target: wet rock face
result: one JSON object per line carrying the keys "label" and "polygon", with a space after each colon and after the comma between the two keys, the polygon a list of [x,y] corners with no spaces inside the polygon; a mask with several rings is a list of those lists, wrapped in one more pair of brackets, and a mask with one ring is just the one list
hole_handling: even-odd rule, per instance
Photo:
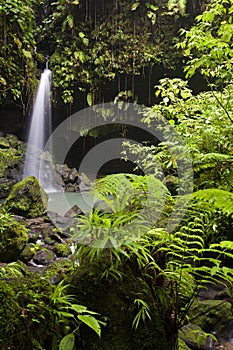
{"label": "wet rock face", "polygon": [[[26,144],[18,140],[18,138],[14,135],[8,133],[5,137],[0,131],[0,198],[6,198],[9,194],[13,186],[22,178],[24,159],[26,151]],[[66,191],[79,191],[79,187],[80,179],[76,168],[70,168],[65,164],[53,164],[52,160],[52,156],[46,151],[43,155],[43,160],[46,167],[46,160],[51,167],[52,163],[53,175],[53,185],[60,188],[61,187]],[[37,156],[40,157],[41,153]]]}
{"label": "wet rock face", "polygon": [[42,215],[46,209],[48,204],[48,196],[40,185],[38,181],[35,177],[30,176],[18,183],[13,187],[11,192],[7,198],[4,204],[4,208],[9,211],[15,214],[30,218],[36,217]]}
{"label": "wet rock face", "polygon": [[65,191],[71,192],[75,192],[79,190],[79,185],[80,181],[78,172],[76,168],[70,168],[65,164],[56,164],[56,170],[62,180],[62,186]]}
{"label": "wet rock face", "polygon": [[[26,144],[18,140],[18,138],[14,135],[8,133],[5,137],[0,131],[0,198],[6,198],[9,194],[13,186],[22,178],[24,159],[26,151]],[[64,191],[73,192],[79,191],[79,185],[80,181],[81,181],[76,168],[70,168],[65,164],[53,164],[53,160],[51,154],[45,151],[42,155],[40,151],[38,154],[38,163],[42,157],[43,161],[43,165],[46,167],[48,163],[50,169],[52,169],[50,176],[52,176],[52,182],[55,188],[62,188]],[[32,155],[35,157],[35,154]]]}

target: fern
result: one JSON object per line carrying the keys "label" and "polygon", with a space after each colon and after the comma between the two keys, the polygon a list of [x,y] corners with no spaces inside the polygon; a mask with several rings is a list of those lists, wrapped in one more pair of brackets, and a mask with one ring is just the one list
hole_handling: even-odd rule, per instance
{"label": "fern", "polygon": [[217,153],[209,153],[205,154],[201,153],[197,155],[196,154],[193,163],[194,170],[196,171],[200,171],[204,169],[212,168],[219,164],[226,163],[233,163],[233,157],[229,155]]}
{"label": "fern", "polygon": [[[164,322],[169,325],[172,317],[176,330],[183,326],[186,320],[186,316],[195,298],[201,289],[207,284],[214,284],[221,283],[225,285],[233,283],[233,270],[227,266],[221,266],[224,259],[233,259],[233,245],[230,240],[212,241],[215,222],[213,219],[217,212],[221,216],[231,217],[233,210],[233,193],[217,189],[200,190],[189,196],[191,200],[191,204],[178,230],[174,232],[168,232],[162,227],[155,226],[153,214],[142,210],[147,200],[151,212],[156,211],[166,218],[164,211],[175,203],[169,192],[160,181],[150,176],[140,176],[129,174],[119,174],[108,176],[95,182],[92,188],[92,193],[99,196],[111,207],[111,211],[102,213],[96,209],[87,216],[80,217],[76,236],[79,240],[76,253],[81,264],[84,258],[86,263],[103,255],[104,248],[108,248],[109,263],[105,270],[100,272],[100,278],[112,278],[120,280],[129,269],[133,271],[136,278],[143,282],[143,294],[135,298],[138,309],[133,321],[133,327],[137,328],[141,322],[149,321],[153,308],[156,308]],[[180,201],[179,215],[184,215],[182,201]],[[157,221],[162,225],[166,223],[166,219]],[[156,208],[165,204],[163,208]]]}
{"label": "fern", "polygon": [[211,188],[209,189],[200,190],[192,194],[192,200],[195,202],[203,203],[207,203],[211,206],[213,210],[219,210],[224,214],[230,217],[233,217],[233,193],[224,190]]}
{"label": "fern", "polygon": [[132,174],[113,174],[97,180],[93,185],[91,192],[94,196],[94,198],[99,198],[107,204],[111,211],[117,215],[120,214],[121,222],[124,214],[125,213],[134,213],[143,217],[144,221],[149,220],[158,221],[158,217],[162,220],[165,218],[164,207],[168,208],[171,206],[172,198],[166,186],[160,181],[153,176],[149,175],[145,176],[140,176]]}

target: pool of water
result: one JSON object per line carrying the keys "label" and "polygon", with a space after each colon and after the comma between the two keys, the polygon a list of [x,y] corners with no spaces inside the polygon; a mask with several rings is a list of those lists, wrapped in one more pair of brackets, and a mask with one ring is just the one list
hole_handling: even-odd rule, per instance
{"label": "pool of water", "polygon": [[87,192],[51,192],[53,193],[48,193],[49,198],[48,202],[48,206],[47,210],[55,212],[62,216],[71,208],[75,205],[76,205],[85,213],[89,212],[93,207],[94,201],[95,203],[93,196],[92,196]]}

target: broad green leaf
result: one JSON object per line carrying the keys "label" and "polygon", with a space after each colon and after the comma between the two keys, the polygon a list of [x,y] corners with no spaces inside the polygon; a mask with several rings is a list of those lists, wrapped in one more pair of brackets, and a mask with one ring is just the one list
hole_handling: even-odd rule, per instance
{"label": "broad green leaf", "polygon": [[97,314],[97,313],[93,311],[87,310],[87,307],[86,307],[82,305],[77,304],[73,304],[71,307],[71,309],[78,313],[81,313],[79,314],[86,312],[84,313],[93,314]]}
{"label": "broad green leaf", "polygon": [[88,315],[79,315],[78,317],[80,321],[81,321],[86,324],[86,325],[94,330],[98,335],[100,338],[101,333],[101,329],[99,324],[97,320],[92,316]]}
{"label": "broad green leaf", "polygon": [[62,338],[62,339],[59,345],[59,350],[74,350],[75,348],[75,337],[73,333],[71,333],[69,334]]}
{"label": "broad green leaf", "polygon": [[71,318],[74,318],[74,315],[68,312],[61,311],[57,311],[57,312],[59,315],[60,316]]}
{"label": "broad green leaf", "polygon": [[87,309],[88,308],[82,305],[76,304],[72,304],[71,309],[72,307],[72,310],[76,311],[78,313],[82,313],[86,311]]}

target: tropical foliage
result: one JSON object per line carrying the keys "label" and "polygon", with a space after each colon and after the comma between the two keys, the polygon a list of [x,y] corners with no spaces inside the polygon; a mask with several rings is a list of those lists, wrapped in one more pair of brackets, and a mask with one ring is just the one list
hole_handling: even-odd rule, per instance
{"label": "tropical foliage", "polygon": [[[203,92],[197,95],[193,95],[186,82],[178,78],[172,79],[166,79],[161,80],[156,92],[162,99],[161,103],[152,107],[144,116],[144,121],[150,128],[155,128],[159,120],[164,117],[169,120],[170,124],[183,139],[187,152],[193,158],[194,181],[195,189],[217,187],[228,190],[232,190],[232,137],[233,125],[231,119],[232,110],[231,97],[231,89],[229,85],[221,92],[217,91]],[[127,150],[129,147],[133,154],[138,154],[138,166],[149,171],[150,169],[157,176],[161,176],[161,170],[165,175],[165,182],[169,183],[173,183],[173,187],[177,187],[178,183],[177,161],[172,157],[172,148],[175,152],[177,146],[174,139],[167,142],[163,142],[157,147],[152,146],[132,145],[128,142],[125,145],[124,155],[127,155]],[[173,145],[169,143],[174,141]]]}
{"label": "tropical foliage", "polygon": [[[156,94],[160,99],[160,103],[145,111],[143,122],[154,131],[162,118],[166,118],[170,124],[162,131],[169,135],[170,126],[178,133],[157,145],[148,143],[141,145],[125,142],[123,155],[126,159],[128,153],[137,155],[139,167],[167,185],[171,192],[162,190],[162,183],[159,191],[153,191],[155,183],[141,192],[137,183],[142,181],[141,177],[135,177],[124,175],[111,176],[97,181],[93,189],[98,191],[110,212],[96,210],[79,222],[81,239],[77,252],[81,262],[96,259],[100,256],[104,248],[109,248],[111,266],[101,275],[102,279],[113,275],[117,279],[121,279],[126,267],[130,267],[145,286],[143,294],[134,300],[138,310],[132,323],[133,327],[137,328],[140,322],[145,322],[151,319],[151,305],[156,305],[171,337],[171,349],[177,349],[177,330],[187,322],[187,314],[200,289],[207,283],[232,283],[232,202],[232,111],[231,37],[231,2],[226,1],[218,2],[212,1],[206,11],[197,18],[197,24],[189,31],[182,31],[185,40],[178,46],[190,57],[186,67],[187,77],[191,76],[197,71],[201,72],[207,80],[209,91],[194,95],[186,82],[181,79],[162,79],[156,87]],[[179,164],[172,154],[182,156],[183,152],[174,138],[177,134],[183,137],[183,147],[193,160],[194,182],[194,195],[186,195],[190,201],[188,208],[180,206],[177,215],[180,219],[179,224],[174,231],[169,231],[166,227],[179,191]],[[149,199],[149,208],[159,208],[159,215],[145,215],[146,195]],[[163,193],[165,197],[162,208],[159,193]],[[149,179],[147,174],[143,179]],[[135,188],[138,192],[135,197]]]}
{"label": "tropical foliage", "polygon": [[223,201],[224,191],[216,190],[207,190],[196,192],[188,209],[184,207],[180,208],[179,216],[184,216],[179,225],[175,231],[169,232],[166,228],[174,201],[168,191],[164,190],[163,207],[161,207],[161,190],[164,186],[158,181],[147,176],[141,177],[128,174],[111,175],[96,181],[93,191],[97,190],[109,211],[100,212],[98,208],[87,217],[80,216],[77,235],[79,242],[76,253],[81,264],[100,258],[108,247],[111,262],[109,266],[98,278],[113,278],[120,280],[130,267],[139,281],[143,282],[144,288],[143,293],[135,301],[138,310],[132,323],[132,327],[137,328],[140,322],[150,321],[151,315],[151,308],[155,307],[159,312],[171,343],[171,349],[176,349],[178,331],[187,321],[187,314],[195,298],[206,283],[233,283],[232,267],[221,265],[225,258],[233,259],[232,253],[233,243],[228,239],[223,240],[220,235],[218,243],[215,234],[223,228],[216,224],[221,210],[221,218],[225,215],[232,222],[233,209],[232,205],[233,195],[227,192],[228,200]]}
{"label": "tropical foliage", "polygon": [[79,333],[79,329],[81,324],[89,328],[99,336],[101,335],[101,327],[105,324],[98,320],[99,316],[96,312],[88,310],[85,306],[78,304],[73,296],[67,293],[67,286],[62,282],[54,286],[47,280],[38,277],[24,278],[18,273],[17,264],[10,263],[7,267],[3,275],[1,269],[0,294],[2,299],[0,340],[1,348],[4,350],[11,348],[37,349],[44,350],[49,349],[58,350],[73,350],[75,346],[75,338]]}
{"label": "tropical foliage", "polygon": [[[101,90],[106,82],[116,80],[119,92],[115,101],[134,98],[135,75],[144,74],[145,68],[160,62],[167,66],[182,56],[185,67],[186,79],[199,72],[206,81],[206,90],[194,95],[188,82],[180,78],[164,78],[154,87],[159,103],[143,110],[142,121],[147,128],[152,131],[161,126],[160,121],[165,118],[168,122],[163,128],[164,140],[139,144],[125,142],[122,156],[126,159],[132,154],[137,156],[136,165],[146,173],[143,177],[130,174],[110,175],[96,181],[91,192],[99,201],[88,215],[80,215],[73,230],[78,261],[82,265],[97,261],[106,253],[109,262],[104,271],[96,275],[96,279],[114,279],[120,283],[124,276],[130,270],[143,288],[141,294],[135,295],[132,328],[137,330],[140,324],[151,321],[153,310],[157,310],[161,319],[172,349],[178,349],[178,330],[189,321],[188,313],[199,291],[208,284],[221,283],[225,286],[232,286],[233,278],[232,266],[233,170],[232,166],[233,158],[232,140],[233,134],[232,73],[232,23],[233,5],[231,0],[216,0],[206,1],[206,9],[203,1],[115,1],[111,4],[106,1],[59,0],[55,2],[43,1],[43,12],[40,3],[16,0],[13,5],[10,1],[0,2],[0,27],[3,34],[1,38],[0,60],[1,74],[0,78],[2,106],[14,100],[26,107],[25,101],[30,100],[35,81],[36,61],[46,62],[37,52],[50,56],[50,66],[54,72],[53,85],[56,99],[62,98],[65,103],[72,103],[83,92],[89,106],[103,99]],[[90,311],[64,292],[67,287],[60,283],[47,297],[31,293],[22,314],[26,326],[30,328],[44,320],[48,314],[52,325],[54,348],[73,349],[81,322],[86,324],[100,336],[100,323],[97,313]],[[22,272],[17,264],[1,266],[1,276],[22,276]],[[193,26],[185,20],[191,6],[195,14],[199,13]],[[12,160],[5,156],[1,169],[12,164]],[[1,220],[2,228],[6,226],[6,214]],[[179,166],[185,170],[181,182]],[[181,39],[178,39],[178,30],[181,26]],[[188,193],[192,186],[193,179],[193,193]],[[170,50],[171,44],[175,51]],[[61,331],[61,325],[66,327]]]}
{"label": "tropical foliage", "polygon": [[80,92],[85,94],[89,105],[102,101],[104,96],[102,91],[108,81],[115,81],[118,86],[118,92],[125,90],[132,90],[134,96],[135,76],[140,75],[145,75],[145,68],[159,63],[167,67],[174,67],[178,62],[175,57],[180,58],[179,51],[175,56],[171,48],[178,40],[178,30],[184,25],[189,25],[189,21],[184,22],[184,15],[190,13],[195,14],[201,11],[203,0],[193,3],[188,7],[186,1],[125,1],[99,1],[77,0],[67,1],[63,0],[53,1],[46,0],[40,1],[17,1],[13,2],[2,0],[0,8],[1,46],[0,54],[1,62],[1,105],[14,101],[18,104],[23,104],[24,110],[28,107],[26,104],[35,89],[36,65],[40,68],[45,66],[45,58],[51,56],[49,65],[53,72],[53,83],[55,90],[54,97],[58,102],[60,95],[65,103],[70,103],[80,97]]}
{"label": "tropical foliage", "polygon": [[35,18],[35,14],[33,10],[33,2],[29,0],[25,1],[18,0],[16,1],[0,1],[0,28],[1,32],[0,43],[0,69],[1,73],[0,78],[0,105],[14,101],[14,100],[21,104],[24,110],[28,107],[27,104],[31,99],[36,82],[35,80],[36,66],[34,58],[35,54],[34,52],[36,43],[35,40],[35,31],[36,25]]}

